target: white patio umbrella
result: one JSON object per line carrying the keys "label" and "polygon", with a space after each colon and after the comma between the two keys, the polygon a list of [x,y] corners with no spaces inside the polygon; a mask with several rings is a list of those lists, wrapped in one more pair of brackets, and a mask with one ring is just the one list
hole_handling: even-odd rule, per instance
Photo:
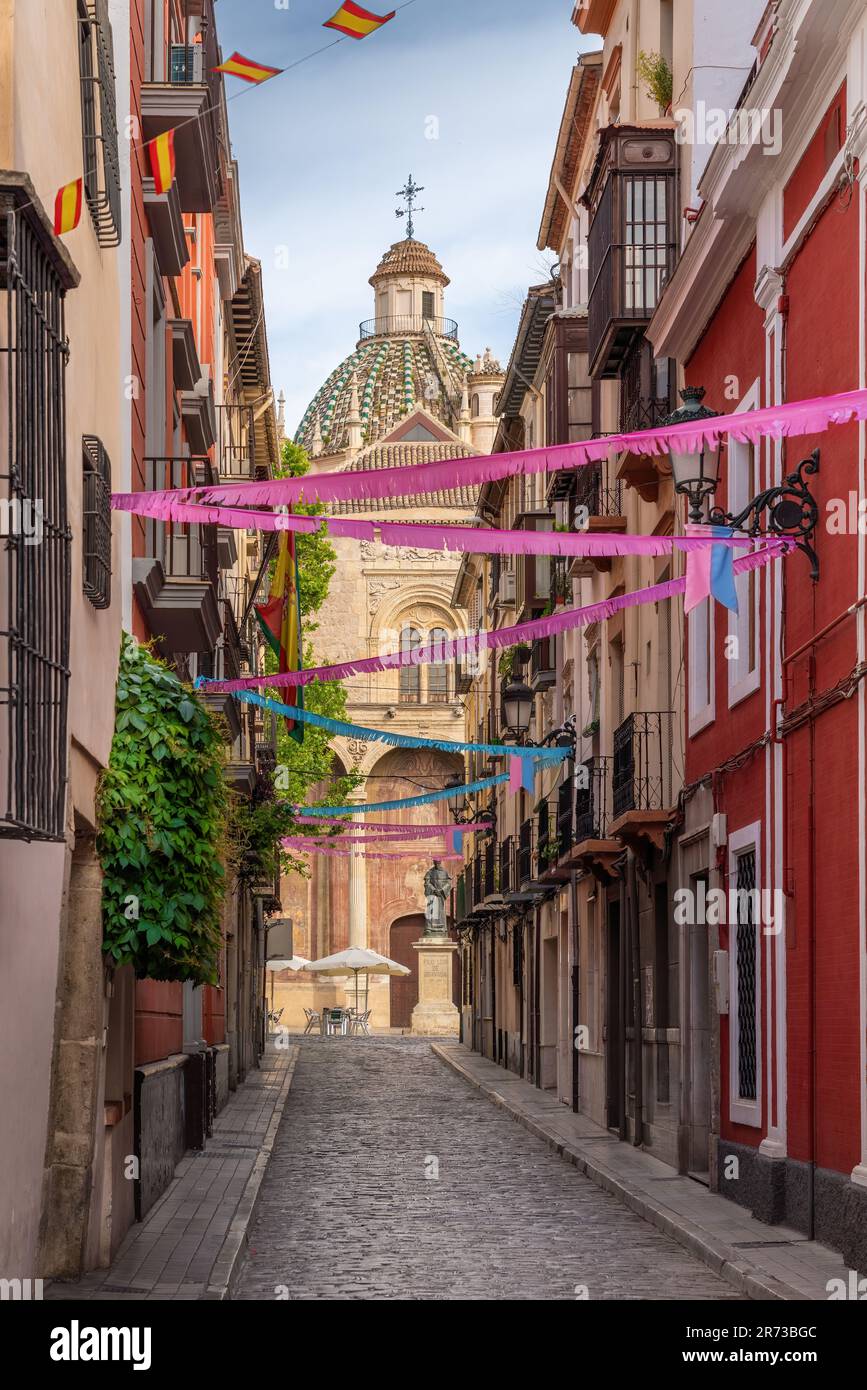
{"label": "white patio umbrella", "polygon": [[315,961],[308,962],[303,968],[309,972],[336,976],[354,974],[355,982],[356,1010],[358,1006],[358,977],[360,973],[371,974],[406,975],[411,973],[408,968],[374,951],[356,947],[351,947]]}
{"label": "white patio umbrella", "polygon": [[276,958],[266,961],[265,966],[266,971],[271,972],[271,1013],[274,1009],[274,974],[288,969],[296,972],[308,964],[307,959],[299,956],[294,956],[290,958]]}
{"label": "white patio umbrella", "polygon": [[299,971],[309,964],[308,959],[300,956],[294,956],[290,958],[277,958],[267,961],[265,968],[270,971],[277,972],[289,969],[293,971]]}

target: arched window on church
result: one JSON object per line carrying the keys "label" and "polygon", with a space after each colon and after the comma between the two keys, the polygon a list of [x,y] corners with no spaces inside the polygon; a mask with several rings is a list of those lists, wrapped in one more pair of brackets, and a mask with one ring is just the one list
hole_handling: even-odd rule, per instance
{"label": "arched window on church", "polygon": [[478,417],[480,414],[480,398],[479,393],[474,393],[472,397],[471,410],[472,417]]}
{"label": "arched window on church", "polygon": [[428,636],[428,644],[433,647],[438,659],[428,665],[428,701],[434,703],[447,703],[449,698],[449,666],[445,659],[445,644],[449,637],[448,631],[439,627],[431,630]]}
{"label": "arched window on church", "polygon": [[[399,702],[416,703],[421,701],[421,667],[417,665],[408,665],[399,667]],[[400,647],[401,653],[415,651],[421,644],[421,635],[418,630],[410,626],[405,626],[401,631]]]}

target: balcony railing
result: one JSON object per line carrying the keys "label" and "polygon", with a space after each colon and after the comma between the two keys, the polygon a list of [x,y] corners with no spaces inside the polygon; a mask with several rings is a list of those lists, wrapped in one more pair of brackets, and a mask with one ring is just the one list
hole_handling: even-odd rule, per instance
{"label": "balcony railing", "polygon": [[[145,518],[145,544],[147,557],[159,560],[167,577],[208,579],[216,586],[218,571],[216,526]],[[144,459],[147,489],[163,490],[184,488],[206,481],[212,481],[212,467],[207,456],[187,458],[167,457],[148,457]]]}
{"label": "balcony railing", "polygon": [[617,376],[631,344],[654,312],[663,287],[674,266],[677,252],[676,144],[671,130],[637,133],[626,127],[609,127],[601,133],[606,155],[599,160],[596,177],[589,190],[591,220],[588,235],[590,293],[588,305],[588,350],[592,376]]}
{"label": "balcony railing", "polygon": [[674,717],[672,711],[630,714],[614,732],[613,747],[612,803],[614,819],[631,810],[667,810],[673,803],[673,769],[672,764]]}
{"label": "balcony railing", "polygon": [[560,856],[566,853],[572,846],[574,839],[574,822],[576,805],[577,787],[575,776],[571,775],[565,778],[558,789],[556,814],[557,832]]}
{"label": "balcony railing", "polygon": [[514,840],[512,836],[508,836],[499,843],[499,890],[500,894],[506,894],[514,890],[513,861],[514,856],[513,851]]}
{"label": "balcony railing", "polygon": [[608,756],[596,756],[584,762],[586,786],[576,784],[574,841],[576,845],[587,839],[606,839],[608,824],[612,817],[612,758]]}
{"label": "balcony railing", "polygon": [[477,851],[472,861],[472,905],[474,907],[481,903],[484,897],[482,880],[482,854]]}
{"label": "balcony railing", "polygon": [[589,517],[615,517],[623,515],[623,483],[617,480],[610,480],[607,462],[588,465],[577,471],[577,485],[572,497],[570,522],[574,526],[576,509],[580,507],[585,508]]}
{"label": "balcony railing", "polygon": [[556,676],[555,657],[556,646],[554,637],[547,637],[535,640],[532,646],[530,662],[530,686],[536,692],[547,689],[555,683]]}
{"label": "balcony railing", "polygon": [[182,212],[214,212],[222,185],[222,172],[225,166],[225,142],[221,136],[224,108],[221,73],[214,71],[220,60],[212,0],[180,0],[166,8],[167,27],[162,25],[163,5],[148,5],[150,28],[145,45],[148,61],[144,76],[141,113],[143,138],[149,140],[169,129],[175,129],[175,177]]}
{"label": "balcony railing", "polygon": [[222,622],[222,637],[217,647],[211,652],[203,654],[200,659],[200,675],[219,680],[234,680],[240,678],[241,673],[240,650],[240,636],[231,605],[227,599],[223,598],[219,602],[220,613]]}
{"label": "balcony railing", "polygon": [[397,316],[383,316],[372,320],[362,321],[359,325],[359,340],[380,337],[423,334],[426,328],[437,337],[458,341],[458,325],[454,320],[447,318],[431,318],[420,315],[401,315]]}
{"label": "balcony railing", "polygon": [[482,870],[482,897],[487,898],[497,892],[496,854],[496,845],[493,837],[489,837],[482,852],[483,865]]}
{"label": "balcony railing", "polygon": [[542,874],[556,862],[561,852],[558,831],[558,813],[559,807],[558,798],[554,797],[543,800],[540,804],[536,814],[536,868],[537,876]]}
{"label": "balcony railing", "polygon": [[224,404],[216,406],[218,427],[218,466],[220,479],[251,479],[255,477],[255,431],[252,407]]}
{"label": "balcony railing", "polygon": [[532,819],[528,819],[522,823],[519,831],[518,844],[516,858],[516,886],[520,889],[521,885],[528,883],[532,880],[533,836],[533,826]]}

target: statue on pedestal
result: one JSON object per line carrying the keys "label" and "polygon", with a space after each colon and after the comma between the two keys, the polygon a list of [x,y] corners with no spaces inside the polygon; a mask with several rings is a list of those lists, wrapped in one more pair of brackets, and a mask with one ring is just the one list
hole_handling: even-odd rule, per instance
{"label": "statue on pedestal", "polygon": [[424,879],[424,889],[426,901],[424,938],[447,938],[446,901],[451,891],[452,885],[451,875],[442,867],[441,860],[435,859],[433,865],[427,872]]}

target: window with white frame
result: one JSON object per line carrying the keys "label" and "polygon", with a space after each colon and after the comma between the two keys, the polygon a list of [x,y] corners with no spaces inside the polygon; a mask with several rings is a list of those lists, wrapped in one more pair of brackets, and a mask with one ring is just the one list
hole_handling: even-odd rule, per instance
{"label": "window with white frame", "polygon": [[[738,601],[738,612],[729,614],[727,654],[728,662],[728,703],[730,707],[757,689],[760,684],[758,637],[759,627],[759,571],[752,570],[735,578],[735,585]],[[728,511],[736,515],[742,511],[759,490],[759,454],[756,444],[731,440],[729,445],[728,468]],[[757,408],[760,404],[760,383],[758,379],[738,406],[736,413]]]}
{"label": "window with white frame", "polygon": [[712,600],[706,599],[690,611],[688,617],[689,735],[693,736],[715,719],[715,688],[713,662],[714,652],[714,616]]}
{"label": "window with white frame", "polygon": [[757,1127],[761,1126],[761,1041],[760,982],[761,977],[760,880],[760,823],[756,822],[729,836],[729,901],[736,905],[728,923],[730,993],[729,1020],[729,1086],[730,1118],[736,1122]]}

